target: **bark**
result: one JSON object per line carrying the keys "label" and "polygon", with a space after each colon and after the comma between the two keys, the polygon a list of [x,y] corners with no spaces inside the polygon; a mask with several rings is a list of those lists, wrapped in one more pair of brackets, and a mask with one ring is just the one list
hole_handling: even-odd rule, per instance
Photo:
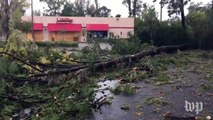
{"label": "bark", "polygon": [[129,17],[133,16],[132,15],[131,0],[127,0],[128,8],[129,13]]}
{"label": "bark", "polygon": [[180,7],[181,19],[181,23],[184,30],[186,29],[185,19],[184,6],[184,1],[182,0],[180,0],[181,4],[180,2]]}
{"label": "bark", "polygon": [[136,17],[136,11],[137,1],[139,0],[134,0],[133,3],[133,17]]}
{"label": "bark", "polygon": [[9,0],[4,0],[5,5],[4,3],[3,14],[2,29],[2,33],[4,38],[7,40],[9,37],[9,26],[10,14],[10,10],[9,6],[10,8],[8,1]]}

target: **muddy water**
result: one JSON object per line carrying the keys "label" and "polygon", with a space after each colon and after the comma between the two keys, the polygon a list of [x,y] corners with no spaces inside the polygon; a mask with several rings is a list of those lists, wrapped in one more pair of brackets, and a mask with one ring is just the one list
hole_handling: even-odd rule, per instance
{"label": "muddy water", "polygon": [[[168,70],[169,74],[177,75],[177,78],[172,78],[175,82],[172,84],[157,86],[141,81],[133,84],[139,87],[136,94],[131,96],[117,95],[109,94],[114,96],[114,99],[112,99],[112,104],[108,106],[102,106],[98,112],[94,112],[94,116],[91,120],[164,120],[164,115],[168,113],[172,115],[180,117],[199,116],[207,116],[209,115],[213,117],[213,97],[208,95],[208,93],[213,93],[213,89],[207,90],[203,90],[200,85],[207,84],[212,84],[207,81],[202,79],[202,75],[197,73],[192,72],[188,70],[178,70],[175,68],[171,68]],[[185,102],[186,100],[190,102],[201,102],[204,104],[203,109],[198,115],[194,112],[187,112],[185,108]],[[145,99],[150,97],[163,99],[169,105],[164,105],[154,104],[148,105],[144,103]],[[121,110],[120,106],[124,104],[128,104],[131,108],[128,110]]]}
{"label": "muddy water", "polygon": [[101,101],[108,97],[109,99],[109,97],[113,97],[114,96],[111,91],[111,89],[113,89],[119,85],[119,81],[117,80],[107,80],[99,82],[96,84],[99,86],[98,89],[95,89],[96,93],[95,92],[95,97],[94,101],[98,101],[97,100]]}

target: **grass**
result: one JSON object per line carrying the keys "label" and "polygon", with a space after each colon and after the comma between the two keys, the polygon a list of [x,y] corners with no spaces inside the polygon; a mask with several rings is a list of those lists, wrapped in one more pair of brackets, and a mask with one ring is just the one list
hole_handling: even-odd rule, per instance
{"label": "grass", "polygon": [[150,79],[147,79],[146,82],[151,84],[158,85],[170,84],[174,82],[175,81],[171,81],[173,80],[168,76],[168,73],[163,72],[161,73],[160,73],[156,75],[154,75],[156,76]]}
{"label": "grass", "polygon": [[119,94],[128,95],[132,95],[136,93],[136,88],[134,86],[127,84],[123,85],[120,85],[116,87],[116,88],[112,90],[113,93],[118,95]]}
{"label": "grass", "polygon": [[130,105],[126,104],[123,104],[119,107],[123,110],[129,110],[130,109]]}
{"label": "grass", "polygon": [[144,99],[144,103],[148,105],[155,105],[153,104],[157,105],[161,105],[164,106],[170,104],[164,100],[164,99],[160,97],[160,98],[149,97],[149,98]]}

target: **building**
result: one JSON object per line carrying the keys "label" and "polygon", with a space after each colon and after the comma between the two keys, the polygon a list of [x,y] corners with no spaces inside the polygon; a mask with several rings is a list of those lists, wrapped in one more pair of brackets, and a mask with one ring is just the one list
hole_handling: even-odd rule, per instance
{"label": "building", "polygon": [[[124,38],[128,38],[128,34],[134,34],[134,18],[119,18],[97,17],[73,17],[53,16],[34,16],[34,27],[35,41],[66,41],[71,42],[73,41],[86,42],[88,38],[107,38],[111,37]],[[31,16],[23,16],[22,19],[24,21],[31,21]],[[27,37],[32,40],[32,34],[30,31],[28,34],[27,32]]]}

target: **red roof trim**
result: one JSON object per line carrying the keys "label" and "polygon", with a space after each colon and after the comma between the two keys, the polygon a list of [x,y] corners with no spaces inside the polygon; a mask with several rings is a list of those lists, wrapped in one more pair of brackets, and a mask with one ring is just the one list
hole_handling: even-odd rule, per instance
{"label": "red roof trim", "polygon": [[41,23],[34,23],[33,26],[33,30],[42,31],[43,29],[43,24]]}
{"label": "red roof trim", "polygon": [[89,31],[108,31],[109,29],[109,25],[107,24],[87,24],[86,26],[86,30]]}
{"label": "red roof trim", "polygon": [[59,23],[49,23],[48,26],[48,31],[67,31],[80,32],[82,29],[82,25],[80,24],[73,24]]}

